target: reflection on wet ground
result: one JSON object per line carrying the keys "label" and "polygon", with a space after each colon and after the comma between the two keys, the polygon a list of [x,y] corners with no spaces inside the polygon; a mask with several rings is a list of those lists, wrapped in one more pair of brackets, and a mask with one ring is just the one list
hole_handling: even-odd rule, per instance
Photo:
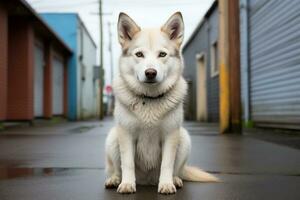
{"label": "reflection on wet ground", "polygon": [[42,176],[52,176],[57,174],[60,173],[69,171],[70,172],[71,170],[67,168],[24,168],[6,167],[2,167],[4,166],[0,167],[0,180],[11,179],[13,179],[23,177]]}
{"label": "reflection on wet ground", "polygon": [[157,186],[143,186],[137,185],[137,193],[129,195],[122,195],[117,193],[115,188],[109,189],[104,189],[105,176],[104,169],[61,168],[16,168],[11,167],[7,168],[1,168],[0,173],[3,173],[5,179],[10,180],[0,180],[0,200],[7,200],[65,200],[69,199],[76,200],[104,200],[108,199],[115,200],[151,200],[155,199],[160,200],[168,200],[172,199],[185,200],[200,200],[198,199],[213,200],[219,199],[226,200],[240,199],[244,200],[263,199],[282,200],[280,199],[291,200],[300,199],[300,194],[299,190],[300,182],[300,178],[296,176],[273,175],[251,174],[214,174],[223,181],[220,183],[207,183],[185,182],[183,188],[178,190],[175,195],[161,195],[157,193]]}
{"label": "reflection on wet ground", "polygon": [[82,126],[74,128],[69,130],[70,133],[84,133],[91,130],[92,129],[97,127],[95,125],[91,125],[89,126]]}

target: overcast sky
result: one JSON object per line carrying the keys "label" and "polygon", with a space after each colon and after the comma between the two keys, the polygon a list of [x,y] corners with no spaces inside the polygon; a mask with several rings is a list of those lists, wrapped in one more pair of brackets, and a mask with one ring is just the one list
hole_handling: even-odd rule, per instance
{"label": "overcast sky", "polygon": [[[110,83],[110,57],[108,49],[109,40],[108,23],[111,22],[112,24],[111,28],[112,34],[114,72],[118,71],[117,70],[118,59],[120,51],[120,47],[117,38],[117,30],[116,25],[119,12],[125,12],[130,16],[142,27],[150,27],[161,26],[168,18],[172,14],[177,11],[181,11],[183,15],[185,23],[185,41],[186,41],[211,5],[214,0],[102,0],[103,4],[104,40],[104,66],[106,75],[105,79],[106,85]],[[26,0],[39,12],[78,12],[83,21],[90,32],[95,42],[99,45],[99,16],[97,15],[98,11],[98,0],[58,0],[60,1],[52,0]]]}

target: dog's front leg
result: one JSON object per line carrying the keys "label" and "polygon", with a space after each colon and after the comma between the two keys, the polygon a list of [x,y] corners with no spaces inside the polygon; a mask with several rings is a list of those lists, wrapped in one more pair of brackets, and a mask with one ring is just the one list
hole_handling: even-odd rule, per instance
{"label": "dog's front leg", "polygon": [[135,151],[133,138],[131,134],[123,128],[119,127],[119,138],[118,136],[119,142],[120,154],[121,160],[122,180],[117,190],[117,192],[122,193],[132,193],[136,192],[135,174],[135,170],[134,157]]}
{"label": "dog's front leg", "polygon": [[176,188],[174,184],[173,183],[173,176],[174,166],[179,139],[179,130],[175,131],[164,136],[165,137],[162,150],[162,159],[160,175],[159,181],[158,192],[164,194],[172,194],[176,192]]}

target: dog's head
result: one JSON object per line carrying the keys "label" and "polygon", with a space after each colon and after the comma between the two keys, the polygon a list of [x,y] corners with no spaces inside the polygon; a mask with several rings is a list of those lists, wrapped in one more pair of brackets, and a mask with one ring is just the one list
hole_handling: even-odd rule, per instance
{"label": "dog's head", "polygon": [[156,96],[166,92],[174,85],[181,75],[183,68],[183,64],[180,47],[183,41],[184,25],[181,13],[179,12],[173,14],[162,27],[154,29],[141,29],[129,16],[124,13],[119,13],[118,30],[119,41],[122,47],[122,53],[119,64],[120,68],[120,75],[135,93],[152,96]]}

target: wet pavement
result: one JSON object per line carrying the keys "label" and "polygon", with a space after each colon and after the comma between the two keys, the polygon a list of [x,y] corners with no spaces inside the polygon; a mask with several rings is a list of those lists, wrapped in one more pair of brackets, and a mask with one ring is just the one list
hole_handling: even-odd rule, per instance
{"label": "wet pavement", "polygon": [[106,135],[113,123],[108,119],[102,122],[93,121],[89,122],[65,123],[47,127],[15,128],[0,132],[0,181],[0,200],[61,200],[76,200],[139,199],[145,200],[149,199],[182,199],[186,200],[193,199],[214,200],[223,199],[228,200],[243,199],[274,199],[295,200],[300,199],[300,150],[256,139],[250,136],[220,135],[216,124],[202,124],[188,121],[185,126],[191,134],[193,147],[189,163],[212,173],[221,179],[222,183],[193,183],[185,182],[183,188],[177,191],[175,195],[168,196],[157,194],[157,187],[138,186],[136,195],[119,195],[114,189],[104,190],[104,143]]}

